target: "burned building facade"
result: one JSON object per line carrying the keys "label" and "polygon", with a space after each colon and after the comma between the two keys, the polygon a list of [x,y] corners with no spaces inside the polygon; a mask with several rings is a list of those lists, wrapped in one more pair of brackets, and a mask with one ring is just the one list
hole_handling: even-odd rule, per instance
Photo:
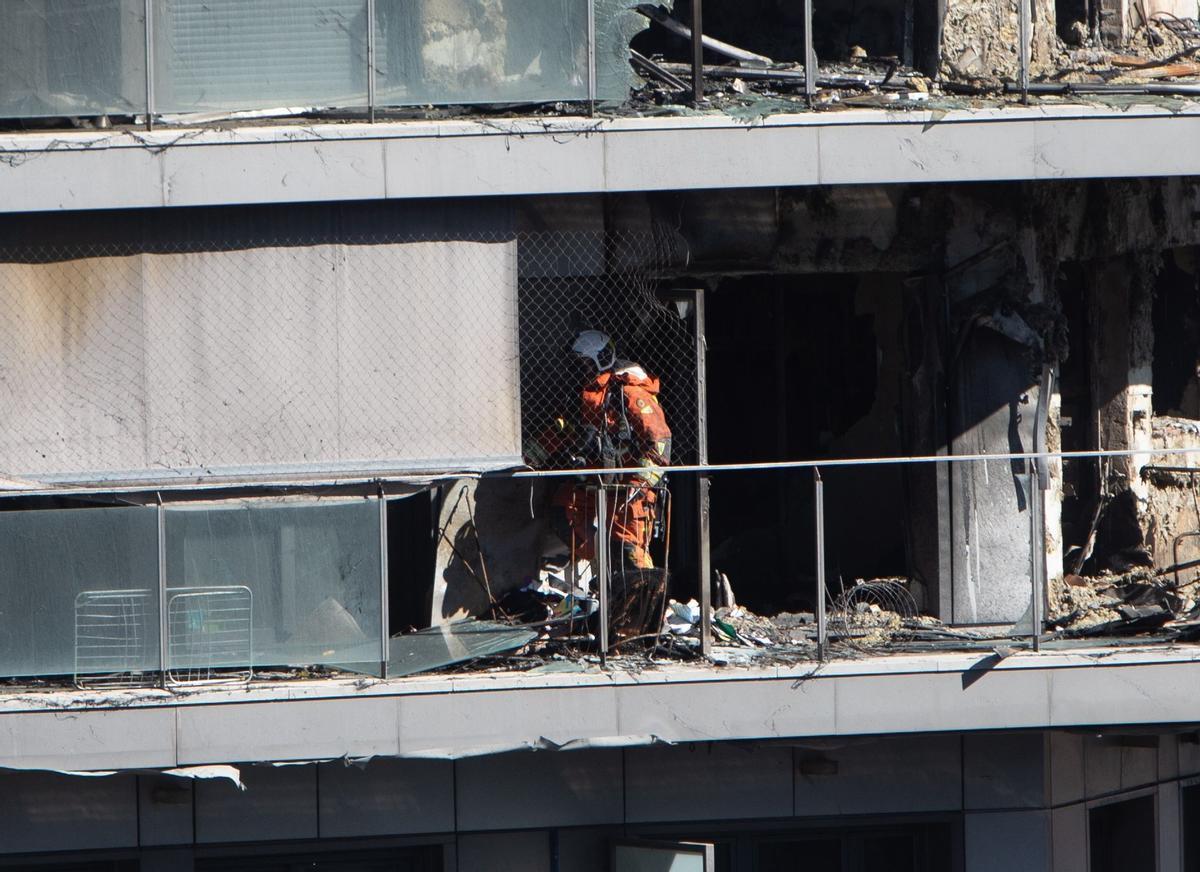
{"label": "burned building facade", "polygon": [[[1196,10],[1178,4],[875,2],[848,9],[767,2],[674,4],[409,0],[265,3],[27,0],[0,35],[0,651],[0,869],[760,870],[1156,870],[1181,872],[1200,863],[1200,708],[1185,690],[1200,670],[1196,586],[1200,544],[1200,171]],[[649,576],[610,565],[600,493],[628,506],[629,481],[580,448],[583,371],[568,349],[582,330],[603,331],[625,365],[645,368],[672,434],[670,468],[635,469],[656,483]],[[596,513],[590,559],[578,559],[588,535],[555,515],[573,493]]]}

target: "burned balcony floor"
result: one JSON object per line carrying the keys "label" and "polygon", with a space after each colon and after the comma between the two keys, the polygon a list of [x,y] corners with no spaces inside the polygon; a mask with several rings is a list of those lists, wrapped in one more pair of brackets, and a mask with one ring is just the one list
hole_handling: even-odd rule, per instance
{"label": "burned balcony floor", "polygon": [[[822,651],[817,617],[812,612],[784,612],[764,617],[736,604],[715,607],[710,625],[714,649],[708,661],[717,666],[785,665],[828,660],[856,660],[924,652],[1019,651],[1033,647],[1028,620],[1012,626],[951,626],[917,611],[904,579],[883,579],[855,584],[832,601],[827,614],[827,639]],[[1071,650],[1090,647],[1155,646],[1200,641],[1200,608],[1195,600],[1197,582],[1177,588],[1168,575],[1142,570],[1122,576],[1111,575],[1087,579],[1075,575],[1053,584],[1047,626],[1037,643],[1043,650]],[[660,636],[624,642],[616,638],[610,662],[617,669],[639,668],[652,670],[683,662],[706,665],[700,650],[701,608],[696,601],[669,600]],[[596,653],[575,641],[561,642],[546,633],[494,667],[500,670],[580,669],[600,665]]]}
{"label": "burned balcony floor", "polygon": [[[94,106],[76,95],[21,93],[37,77],[16,70],[13,96],[0,92],[0,119],[7,104],[10,130],[48,130],[66,128],[137,130],[153,116],[155,124],[189,128],[272,123],[271,119],[335,123],[369,116],[372,120],[441,120],[457,118],[641,117],[718,114],[745,121],[794,112],[865,108],[949,110],[987,109],[1023,101],[1046,106],[1062,102],[1104,105],[1133,96],[1170,105],[1200,92],[1200,27],[1195,20],[1155,10],[1122,23],[1119,39],[1079,20],[1064,1],[1056,21],[1053,5],[1039,1],[1028,91],[1017,84],[1016,13],[997,4],[951,4],[937,28],[928,9],[903,10],[895,3],[877,2],[854,21],[835,11],[813,21],[817,60],[812,93],[806,93],[803,28],[798,12],[765,6],[749,16],[738,4],[710,2],[705,37],[705,102],[696,106],[691,78],[689,13],[663,6],[604,4],[597,11],[597,92],[588,100],[582,44],[541,45],[552,30],[535,12],[505,16],[493,2],[480,2],[477,17],[499,27],[491,37],[434,4],[415,26],[430,43],[415,59],[404,55],[413,48],[395,41],[396,22],[387,14],[376,23],[387,46],[377,101],[368,112],[365,93],[342,106],[328,95],[278,94],[276,103],[259,105],[239,90],[198,98],[181,94],[158,111],[136,111],[133,80],[121,82],[126,99],[110,106],[93,94]],[[450,58],[447,47],[455,38],[481,42],[470,58]],[[584,40],[582,18],[565,22],[577,41]]]}
{"label": "burned balcony floor", "polygon": [[1194,698],[1178,692],[1200,674],[1200,649],[1160,644],[1142,647],[1081,645],[1058,651],[937,651],[824,662],[764,663],[720,666],[623,660],[603,669],[594,663],[527,663],[525,671],[476,669],[457,673],[382,680],[353,676],[255,681],[245,686],[89,691],[30,688],[0,694],[0,727],[7,739],[0,749],[0,768],[72,771],[156,770],[214,764],[395,758],[451,760],[524,749],[550,751],[755,739],[760,740],[1011,729],[1094,728],[1108,725],[1173,724],[1193,730],[1200,717]]}
{"label": "burned balcony floor", "polygon": [[[409,680],[474,676],[538,677],[561,674],[646,675],[712,671],[735,678],[743,670],[887,659],[936,654],[1006,656],[1034,651],[1029,626],[951,626],[916,611],[904,580],[888,579],[857,583],[830,604],[824,646],[816,614],[790,611],[764,617],[736,604],[715,607],[709,627],[713,642],[709,657],[701,651],[701,610],[698,602],[668,600],[661,630],[627,638],[615,637],[606,656],[599,655],[594,614],[564,621],[564,598],[551,594],[507,596],[498,611],[521,599],[525,619],[465,620],[393,636],[384,679],[374,668],[366,672],[326,665],[285,669],[269,667],[255,669],[247,682],[241,672],[210,671],[200,686],[170,682],[167,695],[188,697],[214,686],[251,688],[334,681],[403,686]],[[1048,623],[1036,646],[1041,652],[1112,651],[1123,649],[1167,649],[1200,641],[1200,608],[1195,599],[1200,580],[1176,587],[1168,574],[1139,569],[1129,573],[1088,578],[1071,575],[1051,585]],[[96,692],[155,693],[156,677],[124,676],[128,692],[93,679],[76,687],[66,678],[24,678],[5,681],[0,696],[20,698],[29,693],[78,693],[81,700]]]}

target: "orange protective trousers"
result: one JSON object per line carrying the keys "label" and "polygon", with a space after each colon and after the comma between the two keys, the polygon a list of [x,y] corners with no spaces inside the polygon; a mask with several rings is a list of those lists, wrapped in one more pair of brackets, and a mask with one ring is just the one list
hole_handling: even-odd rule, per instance
{"label": "orange protective trousers", "polygon": [[[606,524],[613,553],[613,569],[651,569],[654,565],[649,550],[656,513],[656,497],[654,491],[637,482],[625,482],[614,488],[609,488]],[[561,504],[565,510],[572,534],[575,559],[593,560],[595,556],[597,510],[595,489],[584,486],[564,486],[561,495]]]}

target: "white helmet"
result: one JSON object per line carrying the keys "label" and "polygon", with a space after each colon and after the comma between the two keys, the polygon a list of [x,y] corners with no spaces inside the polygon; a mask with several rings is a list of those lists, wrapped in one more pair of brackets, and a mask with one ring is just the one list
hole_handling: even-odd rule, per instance
{"label": "white helmet", "polygon": [[605,333],[594,330],[585,330],[578,334],[571,347],[573,353],[594,363],[599,373],[611,369],[616,361],[616,350],[612,339]]}

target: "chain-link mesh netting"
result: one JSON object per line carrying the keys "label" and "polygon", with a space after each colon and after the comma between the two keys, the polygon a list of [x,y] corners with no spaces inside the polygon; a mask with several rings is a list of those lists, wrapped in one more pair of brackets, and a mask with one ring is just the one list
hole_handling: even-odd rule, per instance
{"label": "chain-link mesh netting", "polygon": [[662,258],[654,235],[487,233],[429,238],[332,238],[159,245],[98,244],[0,251],[0,477],[56,483],[147,482],[263,476],[374,475],[501,468],[521,463],[522,441],[550,415],[576,413],[582,382],[567,349],[577,326],[606,330],[615,338],[622,356],[639,362],[663,380],[663,402],[675,434],[675,462],[695,454],[695,371],[692,323],[654,296]]}
{"label": "chain-link mesh netting", "polygon": [[213,250],[122,251],[112,248],[0,257],[0,372],[4,373],[0,441],[5,474],[36,479],[152,478],[166,471],[193,476],[357,470],[480,468],[510,465],[519,458],[519,415],[516,365],[516,242],[511,237],[251,246]]}
{"label": "chain-link mesh netting", "polygon": [[664,234],[610,233],[549,233],[521,235],[519,251],[519,301],[523,437],[528,448],[558,416],[569,422],[578,420],[582,388],[591,374],[568,352],[573,340],[580,330],[593,329],[608,334],[615,342],[619,359],[636,363],[661,380],[661,400],[672,435],[672,463],[695,463],[698,451],[695,323],[693,310],[676,305],[660,292],[660,278],[669,263],[670,247]]}

